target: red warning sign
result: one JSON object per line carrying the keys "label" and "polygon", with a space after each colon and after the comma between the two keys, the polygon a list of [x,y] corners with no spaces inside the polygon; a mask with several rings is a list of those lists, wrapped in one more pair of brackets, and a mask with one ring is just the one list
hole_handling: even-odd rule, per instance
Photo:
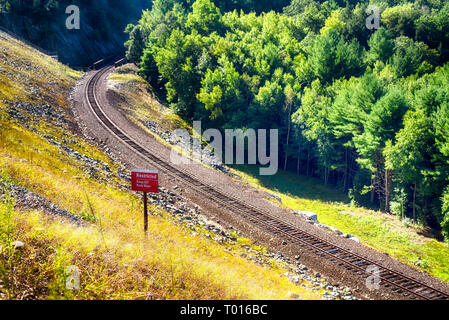
{"label": "red warning sign", "polygon": [[159,186],[158,182],[159,176],[158,171],[136,170],[131,171],[132,181],[132,190],[141,192],[150,193],[159,193]]}

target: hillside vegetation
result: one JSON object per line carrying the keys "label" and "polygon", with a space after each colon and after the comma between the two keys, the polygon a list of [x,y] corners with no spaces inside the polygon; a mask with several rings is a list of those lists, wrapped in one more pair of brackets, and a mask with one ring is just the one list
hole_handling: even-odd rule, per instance
{"label": "hillside vegetation", "polygon": [[[141,198],[129,191],[129,182],[126,177],[126,169],[103,151],[89,143],[79,134],[68,100],[71,90],[82,75],[0,32],[0,299],[285,299],[294,296],[303,299],[315,299],[320,297],[315,293],[302,288],[308,284],[295,285],[282,275],[287,271],[280,263],[272,262],[272,267],[263,267],[240,257],[242,250],[239,244],[225,242],[220,246],[206,229],[181,223],[173,224],[169,214],[155,205],[151,206],[149,235],[143,238]],[[80,290],[69,290],[65,282],[73,276],[74,265],[80,272]]]}
{"label": "hillside vegetation", "polygon": [[[355,206],[344,191],[329,185],[325,185],[317,178],[293,175],[289,172],[281,171],[275,176],[259,176],[257,167],[248,166],[232,166],[231,172],[237,176],[239,183],[243,182],[272,194],[278,195],[282,199],[281,203],[272,197],[267,197],[267,201],[274,201],[275,204],[292,210],[309,211],[317,213],[320,223],[337,228],[342,232],[353,235],[361,240],[363,244],[378,250],[441,279],[449,284],[449,265],[446,260],[449,255],[449,248],[446,243],[438,239],[430,228],[423,225],[414,224],[409,220],[399,220],[393,215],[387,215],[381,212]],[[175,115],[172,109],[163,105],[155,99],[154,94],[142,78],[136,74],[136,68],[127,65],[118,69],[108,77],[111,89],[120,96],[119,101],[124,101],[118,105],[129,119],[164,143],[164,132],[170,132],[175,128],[184,127],[191,130],[185,122]],[[159,134],[155,134],[144,125],[149,123],[158,130]]]}
{"label": "hillside vegetation", "polygon": [[401,221],[394,216],[363,208],[351,206],[347,197],[342,191],[324,185],[316,178],[293,176],[281,171],[275,177],[260,177],[254,168],[247,166],[236,166],[236,173],[252,186],[257,187],[281,198],[282,202],[277,204],[289,209],[313,212],[317,213],[320,223],[334,227],[343,232],[357,237],[363,244],[404,262],[449,283],[449,267],[447,259],[449,255],[449,248],[447,243],[437,240],[429,228],[414,224],[407,220]]}
{"label": "hillside vegetation", "polygon": [[[126,27],[129,34],[127,58],[140,65],[140,73],[176,113],[188,121],[201,120],[204,127],[221,129],[276,128],[280,130],[280,151],[282,168],[294,174],[319,178],[322,182],[342,189],[353,203],[396,215],[402,220],[429,226],[449,239],[449,142],[448,138],[449,100],[449,5],[446,1],[406,0],[338,1],[294,0],[282,10],[261,12],[257,7],[242,12],[223,5],[223,1],[199,0],[192,3],[179,0],[155,0],[151,11],[144,11],[140,23]],[[378,29],[368,28],[369,5],[376,5],[380,12]]]}

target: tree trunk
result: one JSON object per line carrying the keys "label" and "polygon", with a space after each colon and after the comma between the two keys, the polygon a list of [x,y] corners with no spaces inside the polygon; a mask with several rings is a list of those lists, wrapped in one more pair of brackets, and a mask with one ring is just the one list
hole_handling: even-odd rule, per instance
{"label": "tree trunk", "polygon": [[386,213],[390,213],[390,208],[389,206],[391,190],[390,177],[390,171],[386,169],[385,172],[385,211]]}
{"label": "tree trunk", "polygon": [[403,221],[405,217],[404,206],[404,197],[402,193],[402,189],[401,191],[401,218]]}
{"label": "tree trunk", "polygon": [[383,171],[380,167],[379,163],[377,163],[374,178],[375,176],[374,184],[375,194],[376,192],[379,203],[379,210],[383,212],[385,212],[384,202],[385,192],[384,194],[385,181],[382,180],[384,180]]}
{"label": "tree trunk", "polygon": [[370,199],[371,203],[374,203],[375,189],[375,177],[372,177],[371,188]]}
{"label": "tree trunk", "polygon": [[307,177],[309,177],[310,161],[310,146],[308,146],[308,150],[307,165]]}
{"label": "tree trunk", "polygon": [[288,120],[288,129],[286,143],[285,154],[284,171],[286,171],[287,170],[288,156],[289,143],[291,130],[291,105],[289,105]]}
{"label": "tree trunk", "polygon": [[297,175],[299,176],[301,172],[301,144],[299,144],[298,156],[297,171]]}
{"label": "tree trunk", "polygon": [[344,187],[345,191],[347,190],[348,178],[349,169],[348,158],[348,149],[345,149],[345,164],[344,181]]}
{"label": "tree trunk", "polygon": [[417,188],[417,184],[416,181],[414,185],[413,202],[413,218],[416,224],[417,221],[416,212],[416,194]]}

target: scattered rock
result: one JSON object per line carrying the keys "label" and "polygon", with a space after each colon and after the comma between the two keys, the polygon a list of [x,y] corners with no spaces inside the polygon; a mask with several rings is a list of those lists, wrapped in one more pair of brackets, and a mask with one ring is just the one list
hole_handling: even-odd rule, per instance
{"label": "scattered rock", "polygon": [[304,218],[309,221],[316,223],[318,223],[318,217],[316,213],[304,211],[295,211],[295,214],[302,216]]}
{"label": "scattered rock", "polygon": [[26,245],[21,241],[14,241],[16,242],[12,243],[12,245],[14,248],[15,249],[21,249]]}
{"label": "scattered rock", "polygon": [[361,243],[361,241],[356,237],[352,236],[348,238],[350,239],[348,240],[356,241],[354,242]]}
{"label": "scattered rock", "polygon": [[[40,210],[45,211],[53,215],[62,217],[70,220],[80,226],[83,222],[82,218],[64,209],[60,208],[51,202],[37,194],[30,191],[25,188],[18,186],[12,183],[8,183],[0,179],[0,185],[6,186],[7,189],[11,195],[15,200],[15,205],[35,210]],[[0,202],[4,194],[0,192]],[[4,189],[0,187],[0,191]]]}
{"label": "scattered rock", "polygon": [[338,235],[342,235],[343,233],[343,232],[334,227],[330,226],[329,225],[329,230],[330,230],[338,234]]}
{"label": "scattered rock", "polygon": [[330,227],[326,225],[322,224],[318,224],[320,223],[316,224],[317,226],[323,229],[328,230],[330,229]]}
{"label": "scattered rock", "polygon": [[282,198],[279,196],[275,194],[269,193],[268,193],[271,197],[275,199],[281,203],[282,203]]}

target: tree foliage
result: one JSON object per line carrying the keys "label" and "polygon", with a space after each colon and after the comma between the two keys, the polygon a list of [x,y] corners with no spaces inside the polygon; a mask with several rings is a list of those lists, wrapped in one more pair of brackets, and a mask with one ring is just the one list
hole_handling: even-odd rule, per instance
{"label": "tree foliage", "polygon": [[[449,4],[437,1],[381,1],[381,29],[369,30],[365,25],[367,1],[315,1],[311,0],[275,1],[264,9],[261,2],[204,0],[190,1],[172,0],[168,1],[156,0],[151,11],[145,11],[139,25],[146,43],[140,61],[140,72],[179,114],[191,120],[202,120],[205,126],[217,128],[280,128],[280,154],[286,169],[311,176],[321,177],[325,183],[343,187],[354,201],[377,207],[387,212],[396,211],[395,201],[401,199],[401,216],[414,218],[435,227],[441,226],[448,237],[449,212],[449,66],[448,62]],[[140,47],[135,32],[128,43],[130,54]],[[422,10],[424,4],[430,9]]]}

